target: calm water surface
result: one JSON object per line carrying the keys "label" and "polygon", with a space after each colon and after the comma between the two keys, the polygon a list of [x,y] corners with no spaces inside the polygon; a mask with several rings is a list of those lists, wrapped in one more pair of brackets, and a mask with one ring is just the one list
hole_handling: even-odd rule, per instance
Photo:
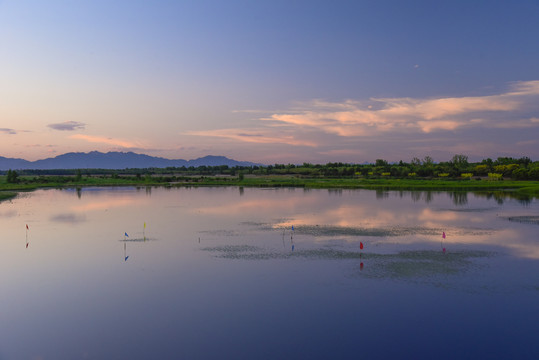
{"label": "calm water surface", "polygon": [[93,188],[74,190],[40,190],[22,195],[12,201],[0,203],[0,359],[229,359],[440,358],[539,359],[539,206],[536,200],[524,202],[472,194],[281,189],[230,188]]}

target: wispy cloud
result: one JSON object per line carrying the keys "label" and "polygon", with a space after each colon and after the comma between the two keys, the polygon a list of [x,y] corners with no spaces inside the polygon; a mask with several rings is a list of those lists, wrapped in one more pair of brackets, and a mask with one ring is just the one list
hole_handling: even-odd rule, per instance
{"label": "wispy cloud", "polygon": [[50,128],[61,131],[73,131],[78,130],[85,129],[86,124],[80,122],[72,121],[66,121],[66,122],[50,124],[47,126]]}
{"label": "wispy cloud", "polygon": [[71,135],[69,138],[82,140],[93,143],[99,143],[126,148],[135,148],[139,147],[139,144],[127,140],[110,138],[110,137],[95,136],[80,134]]}
{"label": "wispy cloud", "polygon": [[[479,117],[486,119],[483,125],[498,127],[510,127],[513,123],[515,114],[520,114],[533,107],[537,108],[539,100],[539,80],[515,83],[508,92],[487,96],[436,98],[432,99],[392,98],[370,99],[368,106],[359,102],[350,101],[331,103],[316,101],[306,105],[304,110],[272,114],[271,116],[263,119],[301,127],[311,127],[326,133],[336,134],[340,136],[366,136],[393,131],[429,133],[435,131],[450,131],[465,127],[482,125],[475,120]],[[519,126],[536,127],[535,117],[525,121],[519,121]],[[508,114],[514,116],[504,116]]]}
{"label": "wispy cloud", "polygon": [[289,134],[284,131],[278,131],[270,129],[259,130],[217,129],[219,130],[193,131],[187,132],[184,134],[188,135],[223,138],[243,142],[263,144],[284,144],[300,146],[307,146],[312,147],[316,146],[316,142],[301,139],[296,136]]}
{"label": "wispy cloud", "polygon": [[[387,156],[392,159],[407,158],[423,154],[435,155],[441,158],[465,151],[476,156],[483,156],[488,151],[492,154],[530,153],[529,146],[516,148],[516,139],[529,139],[530,131],[539,128],[539,81],[523,81],[509,84],[507,91],[481,96],[414,98],[410,97],[392,98],[374,98],[363,100],[328,101],[317,99],[303,103],[296,103],[287,110],[267,112],[252,120],[247,128],[229,128],[187,132],[182,135],[210,137],[226,142],[227,146],[241,147],[242,143],[248,145],[258,144],[260,152],[271,150],[291,152],[280,145],[294,146],[298,148],[295,152],[304,158],[313,157],[317,159],[352,159],[356,161],[362,156]],[[511,131],[512,136],[506,136],[505,130]],[[514,132],[520,130],[521,136]]]}
{"label": "wispy cloud", "polygon": [[[321,100],[314,100],[288,111],[284,111],[260,118],[256,127],[248,131],[237,129],[221,129],[205,131],[191,131],[187,135],[207,136],[231,139],[236,141],[252,143],[271,143],[313,147],[319,145],[320,134],[330,134],[340,137],[356,137],[364,139],[373,136],[386,134],[425,134],[435,132],[453,131],[464,128],[504,128],[517,127],[522,128],[538,126],[537,117],[527,117],[523,114],[539,110],[539,81],[514,82],[507,92],[486,96],[449,97],[422,99],[418,98],[374,98],[364,101],[347,100],[340,102],[329,102]],[[315,132],[319,134],[318,139],[312,137]],[[310,132],[311,137],[305,133]]]}
{"label": "wispy cloud", "polygon": [[8,134],[13,135],[13,134],[17,134],[17,131],[13,129],[7,128],[0,128],[0,133]]}

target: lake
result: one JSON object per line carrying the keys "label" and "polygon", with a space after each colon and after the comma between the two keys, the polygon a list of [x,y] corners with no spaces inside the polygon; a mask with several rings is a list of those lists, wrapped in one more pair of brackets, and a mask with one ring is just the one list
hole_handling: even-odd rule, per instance
{"label": "lake", "polygon": [[266,189],[227,187],[199,188],[116,188],[49,189],[20,194],[15,200],[0,202],[0,359],[342,359],[437,358],[539,359],[539,204],[537,200],[520,201],[507,196],[469,193],[351,190],[307,190],[295,188]]}

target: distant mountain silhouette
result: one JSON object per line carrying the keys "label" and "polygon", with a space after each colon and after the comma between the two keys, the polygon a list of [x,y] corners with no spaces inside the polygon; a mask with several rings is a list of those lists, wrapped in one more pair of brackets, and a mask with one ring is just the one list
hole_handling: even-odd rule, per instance
{"label": "distant mountain silhouette", "polygon": [[219,166],[223,165],[234,166],[249,166],[262,165],[257,163],[237,161],[223,156],[207,156],[191,160],[187,160],[179,159],[175,160],[141,154],[137,154],[132,152],[114,152],[102,153],[97,151],[93,151],[88,153],[72,152],[50,158],[34,161],[29,161],[22,159],[0,157],[0,170],[13,170],[34,169],[39,170],[62,169],[87,169],[91,168],[106,169],[147,168],[156,168],[177,167]]}

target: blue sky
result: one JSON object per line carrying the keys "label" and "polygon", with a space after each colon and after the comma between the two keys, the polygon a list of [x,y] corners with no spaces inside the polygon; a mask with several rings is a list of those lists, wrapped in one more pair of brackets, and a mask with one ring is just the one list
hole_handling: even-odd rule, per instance
{"label": "blue sky", "polygon": [[467,154],[471,160],[502,156],[539,158],[539,1],[109,1],[0,1],[0,156],[39,159],[73,151],[132,151],[162,157],[190,159],[210,154],[266,163],[322,163],[338,161],[360,163],[381,158],[394,162],[430,155],[436,161],[446,161],[456,154]]}

